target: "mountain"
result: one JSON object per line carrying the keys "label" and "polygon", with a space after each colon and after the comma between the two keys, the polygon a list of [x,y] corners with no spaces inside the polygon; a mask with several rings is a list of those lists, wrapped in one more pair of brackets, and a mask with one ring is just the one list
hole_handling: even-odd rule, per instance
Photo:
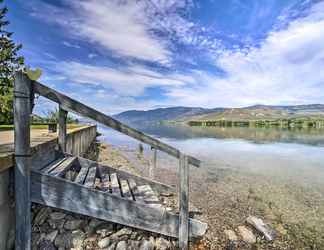
{"label": "mountain", "polygon": [[307,116],[319,116],[324,117],[324,104],[295,105],[291,106],[278,106],[262,105],[260,104],[242,108],[214,108],[210,109],[198,107],[180,107],[160,108],[146,111],[134,110],[127,111],[114,115],[113,117],[120,121],[130,124],[143,123],[155,123],[157,122],[174,120],[178,121],[201,120],[214,120],[221,119],[242,120],[271,119]]}
{"label": "mountain", "polygon": [[173,120],[180,120],[189,117],[202,114],[207,114],[211,112],[217,112],[225,110],[223,108],[209,109],[197,107],[173,107],[169,108],[160,108],[152,110],[144,111],[132,110],[123,112],[113,116],[113,117],[122,122],[129,123],[153,123],[162,121]]}
{"label": "mountain", "polygon": [[203,114],[191,116],[186,118],[186,120],[222,120],[220,119],[229,120],[251,120],[274,119],[290,118],[299,117],[319,117],[324,118],[324,104],[311,104],[309,105],[280,106],[257,105],[241,108],[228,108],[221,112],[211,112],[207,114]]}

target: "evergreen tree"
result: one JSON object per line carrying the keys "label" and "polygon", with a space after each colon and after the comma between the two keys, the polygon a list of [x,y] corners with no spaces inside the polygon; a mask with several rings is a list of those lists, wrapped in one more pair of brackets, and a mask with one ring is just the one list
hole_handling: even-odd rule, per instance
{"label": "evergreen tree", "polygon": [[[13,33],[5,30],[9,23],[9,21],[5,19],[5,17],[8,11],[6,7],[0,6],[0,124],[13,124],[13,79],[15,70],[17,70],[23,67],[24,61],[23,57],[17,55],[22,46],[14,43],[11,37]],[[0,0],[0,5],[3,5],[3,0]]]}

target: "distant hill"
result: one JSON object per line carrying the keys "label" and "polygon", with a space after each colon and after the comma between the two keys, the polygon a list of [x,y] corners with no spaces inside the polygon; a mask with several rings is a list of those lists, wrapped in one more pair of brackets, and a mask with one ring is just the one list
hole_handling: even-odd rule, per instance
{"label": "distant hill", "polygon": [[324,118],[324,104],[311,104],[309,105],[281,106],[256,105],[242,108],[228,108],[220,112],[211,112],[207,114],[203,114],[191,116],[186,118],[186,120],[222,120],[220,119],[229,120],[252,120],[275,119],[289,118],[300,117],[315,117],[319,116]]}
{"label": "distant hill", "polygon": [[324,104],[311,104],[309,105],[281,106],[257,105],[241,108],[217,108],[209,109],[197,107],[181,107],[161,108],[145,111],[134,110],[126,111],[113,116],[116,119],[129,124],[144,123],[152,123],[164,121],[179,121],[202,120],[216,120],[220,119],[235,120],[245,120],[270,119],[310,116],[319,116],[324,117]]}
{"label": "distant hill", "polygon": [[179,120],[184,119],[187,117],[191,117],[197,115],[203,114],[207,114],[211,112],[216,112],[223,111],[225,108],[208,109],[197,107],[172,107],[170,108],[160,108],[152,110],[144,111],[132,110],[123,112],[113,116],[115,118],[120,121],[127,123],[152,123],[171,120]]}

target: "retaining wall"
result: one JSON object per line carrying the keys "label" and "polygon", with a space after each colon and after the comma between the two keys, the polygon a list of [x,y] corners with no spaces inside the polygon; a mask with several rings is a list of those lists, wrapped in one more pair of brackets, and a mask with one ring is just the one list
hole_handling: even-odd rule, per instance
{"label": "retaining wall", "polygon": [[[12,167],[0,173],[0,250],[11,249],[14,243],[14,230],[15,220],[12,192],[13,183],[9,183],[13,181],[13,173],[14,169]],[[67,136],[67,153],[78,156],[83,156],[86,152],[91,144],[95,140],[97,133],[97,126],[88,126],[70,132]],[[39,144],[32,148],[32,161],[34,166],[41,167],[54,160],[57,155],[58,143],[58,138]]]}

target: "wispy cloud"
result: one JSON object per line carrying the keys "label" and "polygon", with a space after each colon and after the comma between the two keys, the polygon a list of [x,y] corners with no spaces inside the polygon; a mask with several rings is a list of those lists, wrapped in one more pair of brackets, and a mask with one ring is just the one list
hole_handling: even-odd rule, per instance
{"label": "wispy cloud", "polygon": [[67,41],[63,41],[62,44],[67,47],[78,49],[82,48],[78,45],[76,44],[73,44]]}
{"label": "wispy cloud", "polygon": [[324,85],[324,28],[324,2],[315,5],[309,11],[307,16],[299,18],[289,24],[287,28],[283,30],[271,32],[263,42],[260,47],[252,47],[248,49],[239,49],[235,51],[224,50],[214,64],[225,72],[225,77],[216,77],[206,73],[200,74],[201,82],[194,87],[175,88],[171,89],[169,95],[184,105],[193,104],[196,106],[202,105],[217,106],[241,106],[259,103],[274,104],[293,104],[323,102],[324,98],[324,94],[321,90]]}

